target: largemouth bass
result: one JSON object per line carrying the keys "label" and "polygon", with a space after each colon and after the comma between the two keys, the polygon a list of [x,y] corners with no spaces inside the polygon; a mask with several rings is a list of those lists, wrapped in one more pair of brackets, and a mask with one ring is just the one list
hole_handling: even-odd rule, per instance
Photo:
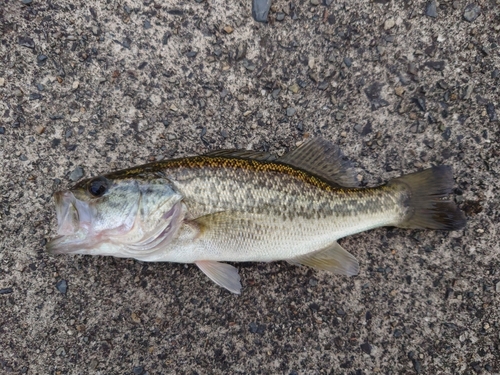
{"label": "largemouth bass", "polygon": [[465,226],[465,217],[449,196],[453,183],[451,167],[439,166],[397,178],[380,187],[358,188],[353,172],[337,147],[322,139],[312,139],[302,144],[299,148],[277,159],[266,153],[232,150],[216,151],[205,155],[161,161],[110,173],[81,181],[69,190],[54,193],[59,235],[46,245],[50,253],[102,255],[134,258],[142,261],[194,263],[214,282],[234,293],[240,293],[241,285],[237,269],[220,261],[241,262],[266,262],[282,260],[348,276],[357,275],[359,267],[357,260],[337,243],[339,238],[382,226],[446,230],[456,230]]}

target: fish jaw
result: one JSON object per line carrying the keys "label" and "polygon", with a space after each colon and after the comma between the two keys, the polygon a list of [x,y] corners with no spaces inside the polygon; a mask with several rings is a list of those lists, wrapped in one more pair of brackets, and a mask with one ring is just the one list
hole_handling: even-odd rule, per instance
{"label": "fish jaw", "polygon": [[56,210],[56,214],[58,225],[57,232],[58,236],[56,237],[47,244],[47,249],[50,254],[71,254],[78,253],[88,236],[89,230],[92,223],[92,215],[91,208],[88,203],[78,200],[72,192],[68,191],[57,191],[54,195]]}
{"label": "fish jaw", "polygon": [[58,224],[58,235],[72,235],[80,229],[88,231],[92,224],[93,211],[91,206],[87,202],[77,199],[72,192],[68,191],[55,192],[54,198],[56,203],[56,213]]}

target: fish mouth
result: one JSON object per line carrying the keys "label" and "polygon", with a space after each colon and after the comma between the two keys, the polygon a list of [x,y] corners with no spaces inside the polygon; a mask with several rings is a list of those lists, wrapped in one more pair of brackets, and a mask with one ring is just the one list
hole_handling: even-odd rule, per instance
{"label": "fish mouth", "polygon": [[92,221],[91,208],[87,203],[77,199],[71,191],[59,191],[54,194],[54,198],[56,207],[56,215],[58,224],[57,233],[59,235],[52,240],[47,244],[47,251],[52,254],[70,253],[75,250],[75,245],[80,244],[87,236]]}

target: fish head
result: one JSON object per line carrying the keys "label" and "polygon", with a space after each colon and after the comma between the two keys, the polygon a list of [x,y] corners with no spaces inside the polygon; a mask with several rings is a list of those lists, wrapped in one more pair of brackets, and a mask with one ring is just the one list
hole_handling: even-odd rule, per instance
{"label": "fish head", "polygon": [[174,209],[180,198],[167,181],[151,180],[143,180],[136,178],[115,178],[107,176],[101,176],[84,180],[67,190],[55,192],[54,196],[58,226],[57,231],[58,236],[47,244],[48,251],[53,254],[74,254],[107,255],[122,257],[140,257],[142,251],[152,250],[140,245],[145,242],[152,243],[151,236],[157,236],[164,235],[162,228],[167,228],[173,218],[179,220],[178,209]]}

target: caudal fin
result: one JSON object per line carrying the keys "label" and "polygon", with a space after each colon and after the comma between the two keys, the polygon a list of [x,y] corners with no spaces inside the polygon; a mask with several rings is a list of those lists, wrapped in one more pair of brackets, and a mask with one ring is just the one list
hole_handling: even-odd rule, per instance
{"label": "caudal fin", "polygon": [[457,230],[462,228],[466,225],[466,220],[464,215],[449,196],[452,191],[452,187],[454,183],[451,166],[437,166],[423,171],[406,175],[391,181],[390,185],[397,184],[405,185],[408,195],[404,203],[409,209],[408,214],[403,222],[396,226],[404,228],[436,229],[439,230]]}

